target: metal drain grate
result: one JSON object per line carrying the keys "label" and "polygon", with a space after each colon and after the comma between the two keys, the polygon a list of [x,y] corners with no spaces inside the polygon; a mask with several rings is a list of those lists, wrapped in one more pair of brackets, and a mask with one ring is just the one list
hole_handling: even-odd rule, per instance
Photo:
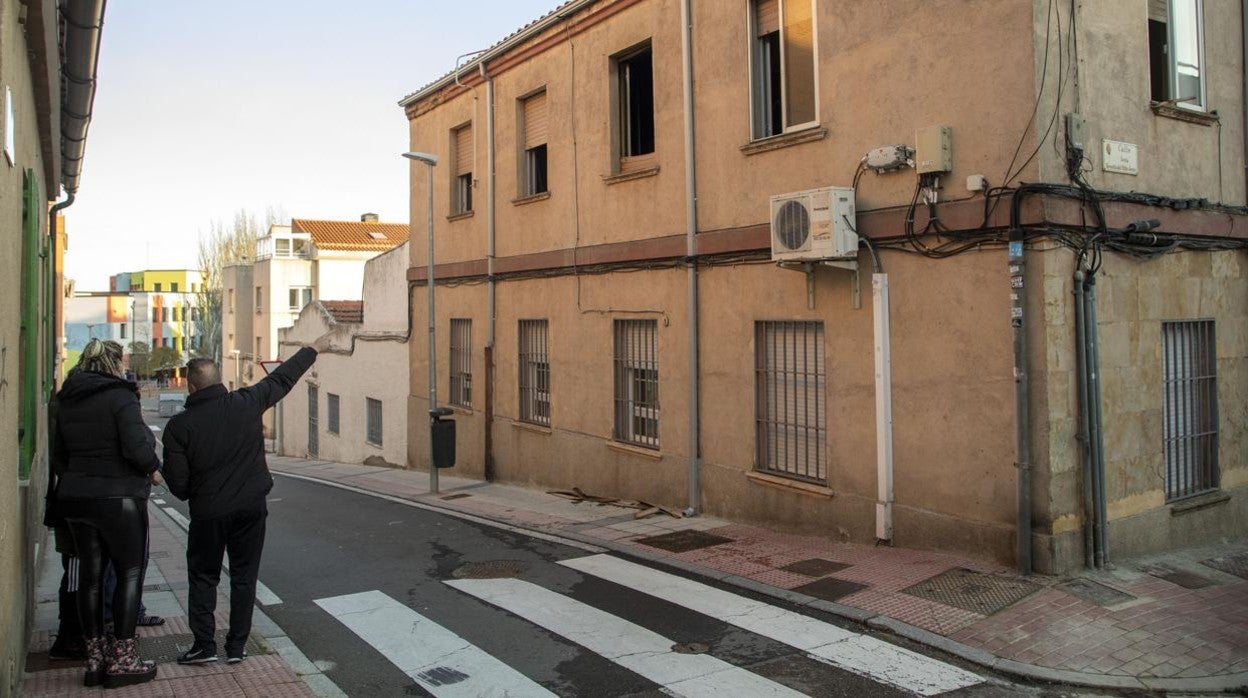
{"label": "metal drain grate", "polygon": [[684,529],[664,534],[638,539],[637,542],[650,546],[676,553],[681,553],[731,542],[732,539],[696,530]]}
{"label": "metal drain grate", "polygon": [[[194,642],[194,636],[188,633],[180,634],[144,637],[139,637],[139,654],[142,659],[154,661],[159,664],[163,663],[174,662],[180,654],[190,649]],[[245,646],[245,650],[249,656],[257,656],[264,653],[254,640],[249,638]],[[220,629],[216,635],[218,653],[224,660],[224,652],[226,629]]]}
{"label": "metal drain grate", "polygon": [[1215,583],[1209,579],[1188,571],[1163,564],[1142,567],[1142,571],[1150,575],[1188,589],[1198,589],[1211,586]]}
{"label": "metal drain grate", "polygon": [[468,493],[459,493],[455,494],[450,494],[439,498],[445,500],[453,500],[462,498],[471,497],[472,495]]}
{"label": "metal drain grate", "polygon": [[1058,588],[1068,593],[1102,607],[1110,607],[1133,601],[1136,597],[1103,584],[1085,579],[1075,579],[1057,586]]}
{"label": "metal drain grate", "polygon": [[1202,561],[1202,564],[1212,568],[1241,578],[1248,579],[1248,552],[1241,552],[1217,557]]}
{"label": "metal drain grate", "polygon": [[851,565],[820,558],[813,558],[792,563],[779,569],[808,577],[821,577],[845,569]]}
{"label": "metal drain grate", "polygon": [[451,573],[453,577],[463,579],[484,579],[517,577],[528,569],[529,563],[517,560],[491,560],[493,561],[470,562],[460,566]]}
{"label": "metal drain grate", "polygon": [[902,590],[903,593],[952,606],[984,615],[991,615],[1039,591],[1042,586],[1019,579],[981,573],[962,568],[954,568]]}
{"label": "metal drain grate", "polygon": [[866,588],[866,585],[832,577],[826,577],[816,581],[794,588],[794,591],[828,601],[835,601]]}

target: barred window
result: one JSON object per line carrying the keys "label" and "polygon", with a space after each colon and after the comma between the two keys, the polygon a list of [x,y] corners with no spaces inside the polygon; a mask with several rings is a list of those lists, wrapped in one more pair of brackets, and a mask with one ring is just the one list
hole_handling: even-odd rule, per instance
{"label": "barred window", "polygon": [[327,432],[334,434],[339,434],[340,414],[340,403],[339,396],[331,393],[327,393]]}
{"label": "barred window", "polygon": [[472,403],[471,346],[471,319],[452,319],[450,329],[450,371],[449,382],[450,390],[449,403],[469,407]]}
{"label": "barred window", "polygon": [[756,358],[756,468],[765,472],[823,484],[827,482],[826,407],[826,381],[823,322],[756,322],[755,342]]}
{"label": "barred window", "polygon": [[1216,489],[1219,485],[1218,442],[1218,414],[1215,325],[1213,320],[1162,322],[1163,362],[1163,422],[1165,465],[1165,483],[1167,500],[1176,500]]}
{"label": "barred window", "polygon": [[520,421],[546,425],[550,425],[550,369],[548,349],[548,320],[520,320],[519,325],[519,379]]}
{"label": "barred window", "polygon": [[383,445],[383,405],[381,401],[370,398],[366,398],[366,441],[371,444],[378,446]]}
{"label": "barred window", "polygon": [[657,449],[659,445],[659,370],[657,356],[657,320],[615,320],[614,325],[614,380],[615,414],[614,439],[624,442]]}

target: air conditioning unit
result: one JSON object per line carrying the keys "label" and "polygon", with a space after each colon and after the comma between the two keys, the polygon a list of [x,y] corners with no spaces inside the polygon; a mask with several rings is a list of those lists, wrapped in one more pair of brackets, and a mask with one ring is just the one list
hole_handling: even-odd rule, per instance
{"label": "air conditioning unit", "polygon": [[856,258],[859,244],[858,236],[853,230],[856,221],[855,212],[854,189],[846,187],[828,187],[787,194],[772,196],[770,200],[772,259],[777,262],[810,261]]}

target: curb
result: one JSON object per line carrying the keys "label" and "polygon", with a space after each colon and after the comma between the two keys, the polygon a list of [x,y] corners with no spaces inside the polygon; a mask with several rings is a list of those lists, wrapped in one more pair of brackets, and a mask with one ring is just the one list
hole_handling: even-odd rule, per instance
{"label": "curb", "polygon": [[1234,691],[1248,687],[1248,672],[1213,676],[1186,678],[1138,677],[1087,673],[1044,667],[1011,660],[887,616],[776,587],[730,573],[704,568],[694,564],[623,546],[614,541],[603,540],[573,531],[561,531],[556,534],[478,513],[467,513],[426,494],[415,500],[313,476],[273,470],[273,474],[343,489],[502,528],[552,542],[567,544],[593,552],[611,551],[621,555],[716,580],[735,587],[789,603],[817,610],[879,630],[891,633],[990,670],[1035,681],[1093,688],[1205,693]]}

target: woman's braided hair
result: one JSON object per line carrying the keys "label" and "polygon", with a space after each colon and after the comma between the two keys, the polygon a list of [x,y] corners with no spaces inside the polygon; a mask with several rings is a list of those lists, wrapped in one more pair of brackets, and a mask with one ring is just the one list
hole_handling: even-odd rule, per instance
{"label": "woman's braided hair", "polygon": [[78,362],[72,372],[87,371],[123,377],[124,369],[122,358],[123,354],[122,344],[109,340],[91,339],[84,348]]}

